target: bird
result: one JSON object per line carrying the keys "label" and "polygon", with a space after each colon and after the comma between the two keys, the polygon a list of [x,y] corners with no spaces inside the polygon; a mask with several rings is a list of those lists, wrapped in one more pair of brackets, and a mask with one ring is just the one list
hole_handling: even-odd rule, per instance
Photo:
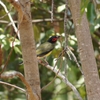
{"label": "bird", "polygon": [[47,57],[52,51],[55,47],[57,41],[60,37],[61,36],[54,35],[52,36],[45,42],[38,47],[36,49],[36,53],[38,58],[45,57]]}

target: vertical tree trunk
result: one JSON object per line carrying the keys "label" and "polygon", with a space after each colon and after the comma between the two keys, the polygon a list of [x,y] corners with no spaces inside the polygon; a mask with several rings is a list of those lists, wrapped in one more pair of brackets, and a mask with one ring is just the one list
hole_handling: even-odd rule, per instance
{"label": "vertical tree trunk", "polygon": [[32,24],[31,16],[30,7],[30,1],[24,0],[14,1],[16,0],[7,0],[10,1],[12,4],[13,2],[13,4],[18,11],[19,26],[20,38],[21,42],[22,52],[23,57],[24,65],[25,78],[31,86],[34,94],[35,94],[35,95],[37,99],[35,100],[41,100],[41,97],[40,92],[41,94],[40,85],[39,75],[38,64],[36,55],[35,44],[33,31]]}
{"label": "vertical tree trunk", "polygon": [[27,3],[27,0],[23,0],[23,7],[25,7],[25,9],[24,9],[27,15],[27,18],[29,19],[24,18],[24,15],[22,20],[20,24],[19,22],[20,39],[21,40],[22,52],[23,56],[24,64],[25,77],[27,81],[28,81],[31,86],[33,90],[36,95],[37,97],[38,95],[38,100],[40,100],[41,96],[40,95],[40,84],[39,75],[38,64],[36,54],[35,47],[34,36],[33,32],[32,23],[30,11],[30,3]]}
{"label": "vertical tree trunk", "polygon": [[88,100],[100,100],[100,83],[97,67],[94,55],[94,53],[91,37],[90,33],[89,26],[86,16],[85,12],[81,17],[80,10],[81,0],[68,0],[70,5],[70,10],[71,8],[72,15],[76,30],[76,36],[78,40],[78,45],[80,54],[81,64],[82,64],[82,68],[84,75],[86,87],[87,95]]}
{"label": "vertical tree trunk", "polygon": [[1,43],[0,45],[0,68],[2,64],[2,54]]}

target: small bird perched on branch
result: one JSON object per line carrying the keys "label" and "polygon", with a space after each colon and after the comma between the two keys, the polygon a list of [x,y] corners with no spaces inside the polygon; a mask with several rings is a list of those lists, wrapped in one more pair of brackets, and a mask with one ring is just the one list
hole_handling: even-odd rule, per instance
{"label": "small bird perched on branch", "polygon": [[[55,45],[60,36],[53,35],[55,36],[51,36],[48,40],[48,41],[42,44],[38,47],[36,49],[36,53],[38,58],[43,58],[44,56],[44,58],[50,54],[55,47]],[[22,62],[24,61],[20,62],[20,65],[24,63]]]}
{"label": "small bird perched on branch", "polygon": [[38,47],[37,46],[36,51],[37,57],[46,57],[49,53],[50,55],[51,51],[55,48],[55,45],[60,36],[53,35],[55,36],[51,36],[48,40],[48,41],[42,44]]}

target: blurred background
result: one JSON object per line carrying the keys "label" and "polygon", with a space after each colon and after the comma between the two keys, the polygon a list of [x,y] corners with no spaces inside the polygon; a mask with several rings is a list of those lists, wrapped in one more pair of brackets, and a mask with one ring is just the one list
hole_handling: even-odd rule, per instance
{"label": "blurred background", "polygon": [[[36,47],[48,40],[49,37],[55,34],[61,36],[61,37],[57,42],[55,48],[51,54],[46,58],[49,64],[52,66],[59,68],[61,72],[66,74],[66,76],[71,83],[76,87],[84,100],[88,100],[86,98],[86,92],[85,88],[84,79],[78,67],[76,62],[73,60],[75,60],[71,53],[72,52],[73,53],[76,58],[79,65],[81,66],[81,63],[79,57],[79,52],[77,44],[77,39],[75,35],[75,29],[72,18],[72,14],[71,14],[69,6],[68,5],[67,16],[67,26],[66,24],[67,31],[65,34],[64,29],[65,4],[65,0],[54,0],[53,6],[52,8],[52,4],[51,0],[31,0],[31,10],[33,27]],[[2,51],[2,61],[0,64],[1,68],[5,65],[7,58],[11,50],[12,46],[12,42],[14,41],[13,46],[14,44],[14,49],[10,57],[9,63],[8,64],[6,70],[15,70],[20,72],[24,75],[24,70],[22,62],[23,62],[22,55],[21,47],[20,45],[20,41],[16,35],[15,37],[16,34],[12,26],[7,14],[2,6],[0,4],[0,43]],[[54,79],[56,75],[45,67],[39,64],[39,68],[41,84],[41,88],[45,87],[50,81],[51,83],[48,87],[43,89],[42,92],[42,100],[77,100],[77,98],[73,92],[70,87],[66,86],[66,85],[61,79],[57,77]],[[89,0],[80,0],[82,1],[81,6],[81,13],[82,15],[85,11],[86,12],[88,21],[89,21],[91,35],[95,54],[95,57],[97,62],[98,70],[100,69],[100,12],[99,14],[100,7],[100,3],[99,1],[95,3]],[[4,85],[0,85],[0,100],[26,100],[26,95],[20,90]],[[17,27],[17,20],[18,20],[17,16],[17,12],[12,5],[5,0],[1,1],[5,4],[14,21]],[[0,79],[2,81],[17,85],[18,86],[22,88],[26,88],[25,87],[18,77],[13,79]],[[71,52],[64,53],[61,53],[64,49],[68,45],[71,51]],[[53,22],[52,20],[51,13],[53,13]]]}

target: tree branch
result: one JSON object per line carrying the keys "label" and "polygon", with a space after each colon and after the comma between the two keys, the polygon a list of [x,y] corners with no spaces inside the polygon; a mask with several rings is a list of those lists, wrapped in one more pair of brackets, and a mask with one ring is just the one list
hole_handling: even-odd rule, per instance
{"label": "tree branch", "polygon": [[25,85],[27,89],[27,93],[29,97],[30,98],[32,99],[30,100],[37,100],[35,94],[34,95],[31,87],[27,81],[26,81],[24,77],[20,72],[15,71],[11,71],[7,72],[9,71],[2,73],[0,77],[4,79],[14,78],[15,77],[19,77],[23,83]]}
{"label": "tree branch", "polygon": [[44,63],[39,60],[38,62],[42,65],[46,67],[48,69],[55,73],[58,77],[62,79],[64,83],[70,87],[72,89],[79,100],[83,100],[79,93],[75,87],[75,86],[72,85],[65,76],[61,73],[59,69],[53,67],[46,63]]}
{"label": "tree branch", "polygon": [[18,37],[19,38],[20,38],[18,29],[17,28],[9,12],[7,9],[7,8],[4,3],[0,0],[0,3],[4,9],[8,16],[10,21],[11,21],[11,23]]}
{"label": "tree branch", "polygon": [[[36,23],[45,22],[50,22],[52,20],[50,18],[46,18],[44,19],[38,19],[32,20],[32,23]],[[4,20],[0,20],[0,23],[8,24],[11,25],[11,22]],[[53,19],[53,21],[63,21],[63,18],[59,18],[61,19]],[[14,21],[14,23],[18,23],[18,21]]]}
{"label": "tree branch", "polygon": [[[41,94],[40,94],[41,92],[40,85],[39,72],[37,59],[36,54],[35,44],[34,37],[33,29],[32,25],[31,14],[30,9],[31,5],[29,0],[8,0],[8,2],[9,2],[15,7],[18,12],[18,19],[19,27],[20,37],[22,52],[23,59],[24,65],[25,78],[30,85],[32,90],[35,97],[35,99],[32,98],[34,97],[30,98],[32,97],[28,97],[28,100],[36,100],[34,99],[39,100],[41,100]],[[30,47],[29,45],[30,43]]]}
{"label": "tree branch", "polygon": [[12,84],[6,82],[0,81],[0,84],[9,85],[7,86],[13,87],[22,91],[25,93],[26,93],[26,90],[22,88]]}

